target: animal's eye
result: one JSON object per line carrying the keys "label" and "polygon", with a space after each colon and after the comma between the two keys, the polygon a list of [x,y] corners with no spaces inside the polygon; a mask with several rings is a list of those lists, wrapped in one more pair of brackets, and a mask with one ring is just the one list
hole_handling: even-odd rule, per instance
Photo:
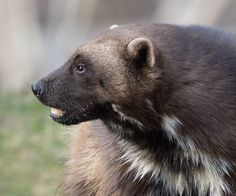
{"label": "animal's eye", "polygon": [[85,64],[81,63],[79,63],[74,69],[75,72],[81,74],[85,72],[86,70]]}

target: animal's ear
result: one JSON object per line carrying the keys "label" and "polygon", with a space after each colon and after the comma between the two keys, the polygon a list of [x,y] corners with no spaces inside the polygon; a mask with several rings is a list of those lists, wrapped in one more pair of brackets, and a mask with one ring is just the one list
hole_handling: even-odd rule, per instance
{"label": "animal's ear", "polygon": [[115,24],[112,25],[108,28],[111,30],[119,27],[119,25]]}
{"label": "animal's ear", "polygon": [[153,67],[155,64],[155,53],[154,48],[152,43],[149,39],[145,38],[136,38],[128,43],[127,48],[129,56],[135,65],[143,67],[146,66]]}

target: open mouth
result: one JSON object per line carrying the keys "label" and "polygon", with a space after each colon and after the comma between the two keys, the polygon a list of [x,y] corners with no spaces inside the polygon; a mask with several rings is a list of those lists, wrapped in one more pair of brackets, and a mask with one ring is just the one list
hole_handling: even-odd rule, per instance
{"label": "open mouth", "polygon": [[66,124],[67,118],[67,114],[64,110],[60,109],[52,108],[51,109],[50,117],[55,121],[62,124]]}
{"label": "open mouth", "polygon": [[51,116],[55,117],[53,118],[58,118],[62,117],[65,112],[63,110],[59,109],[51,108]]}
{"label": "open mouth", "polygon": [[77,110],[71,111],[67,111],[62,109],[58,109],[52,108],[51,110],[50,117],[55,121],[61,124],[65,125],[69,125],[78,124],[82,122],[89,121],[87,120],[92,120],[97,118],[97,113],[95,107],[86,107],[85,109],[81,111]]}
{"label": "open mouth", "polygon": [[66,116],[66,112],[60,109],[51,108],[51,110],[50,117],[55,121],[59,123],[62,123],[63,125],[64,120],[65,122]]}

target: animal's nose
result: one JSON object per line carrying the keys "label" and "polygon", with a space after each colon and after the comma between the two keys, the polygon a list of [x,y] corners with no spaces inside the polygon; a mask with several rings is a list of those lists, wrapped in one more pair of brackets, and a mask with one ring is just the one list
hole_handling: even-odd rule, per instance
{"label": "animal's nose", "polygon": [[36,82],[31,85],[31,88],[35,96],[40,97],[41,96],[43,91],[42,92],[43,88],[42,90],[42,85],[40,81]]}

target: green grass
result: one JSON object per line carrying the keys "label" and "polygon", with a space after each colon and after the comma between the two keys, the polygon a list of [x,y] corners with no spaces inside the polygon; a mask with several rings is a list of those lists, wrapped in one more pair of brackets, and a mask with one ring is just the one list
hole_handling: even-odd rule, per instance
{"label": "green grass", "polygon": [[62,134],[64,128],[52,121],[49,117],[50,109],[41,104],[31,95],[6,94],[8,95],[0,95],[0,195],[7,196],[38,196],[46,196],[57,195],[57,187],[60,182],[63,167],[64,151],[65,148],[63,143]]}

